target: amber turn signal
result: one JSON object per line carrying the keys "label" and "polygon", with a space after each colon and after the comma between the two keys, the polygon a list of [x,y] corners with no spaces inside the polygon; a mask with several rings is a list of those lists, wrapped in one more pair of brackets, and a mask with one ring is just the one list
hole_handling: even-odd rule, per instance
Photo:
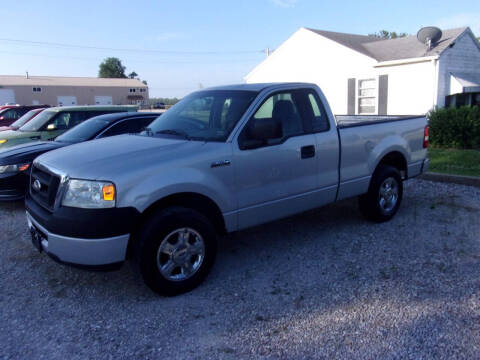
{"label": "amber turn signal", "polygon": [[103,195],[103,200],[106,201],[111,201],[115,200],[115,189],[114,185],[106,185],[102,187]]}
{"label": "amber turn signal", "polygon": [[27,170],[29,168],[30,164],[26,163],[28,164],[20,165],[18,168],[18,170],[22,172]]}

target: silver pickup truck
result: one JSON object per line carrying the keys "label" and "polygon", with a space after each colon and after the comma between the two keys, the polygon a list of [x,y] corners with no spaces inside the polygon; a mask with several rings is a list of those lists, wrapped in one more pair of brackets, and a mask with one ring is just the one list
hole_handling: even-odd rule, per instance
{"label": "silver pickup truck", "polygon": [[59,262],[89,268],[114,268],[131,258],[146,284],[153,290],[163,295],[174,295],[193,289],[205,278],[215,261],[217,236],[298,213],[346,198],[359,196],[360,210],[372,221],[387,221],[396,214],[402,199],[402,181],[420,175],[428,166],[426,151],[428,140],[428,126],[425,116],[405,117],[334,117],[322,92],[316,85],[304,83],[247,84],[206,89],[189,95],[156,120],[140,135],[123,135],[74,145],[47,153],[36,159],[31,171],[30,190],[26,197],[27,217],[33,244]]}

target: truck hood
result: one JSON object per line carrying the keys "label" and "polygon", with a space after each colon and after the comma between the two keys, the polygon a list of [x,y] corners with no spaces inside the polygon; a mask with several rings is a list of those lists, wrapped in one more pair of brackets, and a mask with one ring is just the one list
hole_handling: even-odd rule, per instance
{"label": "truck hood", "polygon": [[11,144],[8,144],[9,141],[14,142],[17,140],[26,139],[28,139],[32,137],[39,137],[41,136],[41,132],[30,132],[19,131],[9,130],[7,131],[2,131],[0,134],[0,140],[6,140],[8,141],[4,144],[0,144],[0,149],[1,151],[2,147],[7,147]]}
{"label": "truck hood", "polygon": [[32,162],[36,157],[46,152],[65,146],[69,145],[69,143],[63,143],[55,141],[40,141],[38,142],[22,144],[8,148],[0,152],[0,165],[8,165],[26,163]]}
{"label": "truck hood", "polygon": [[134,135],[120,135],[111,137],[89,141],[69,146],[49,152],[38,157],[36,161],[58,171],[66,174],[72,178],[95,180],[105,180],[114,181],[120,178],[126,173],[139,169],[158,168],[158,164],[175,160],[182,157],[183,153],[193,154],[205,143],[196,141],[189,141],[181,139],[175,139]]}

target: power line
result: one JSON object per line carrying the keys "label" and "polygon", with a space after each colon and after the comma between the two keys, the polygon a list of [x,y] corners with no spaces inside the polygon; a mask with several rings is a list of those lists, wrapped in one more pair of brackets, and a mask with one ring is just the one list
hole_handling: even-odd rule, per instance
{"label": "power line", "polygon": [[0,41],[7,42],[32,45],[37,46],[44,46],[70,48],[76,48],[94,50],[103,50],[112,51],[127,52],[150,53],[166,54],[187,55],[208,55],[231,54],[256,54],[264,52],[264,50],[238,51],[172,51],[168,50],[148,49],[119,48],[103,47],[83,45],[50,42],[34,41],[24,40],[18,39],[0,38]]}
{"label": "power line", "polygon": [[[258,58],[229,59],[210,60],[206,59],[200,60],[179,60],[175,59],[165,60],[166,59],[158,60],[153,59],[149,60],[141,59],[142,60],[135,59],[131,59],[127,58],[127,61],[132,62],[138,63],[155,64],[216,64],[245,63],[258,62]],[[8,51],[0,50],[0,54],[5,54],[21,56],[34,56],[50,58],[57,59],[67,59],[89,61],[93,61],[97,62],[102,61],[102,57],[82,57],[63,55],[53,55],[36,53],[28,52],[22,52]]]}

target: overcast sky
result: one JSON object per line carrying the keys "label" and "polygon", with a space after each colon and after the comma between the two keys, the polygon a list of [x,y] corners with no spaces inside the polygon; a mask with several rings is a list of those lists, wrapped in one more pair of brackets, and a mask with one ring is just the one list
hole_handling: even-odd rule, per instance
{"label": "overcast sky", "polygon": [[[26,70],[32,75],[83,76],[97,76],[99,63],[107,56],[118,56],[127,68],[127,73],[133,70],[149,83],[151,96],[171,97],[184,95],[200,87],[243,82],[243,77],[265,57],[264,50],[268,47],[275,49],[301,26],[333,31],[366,34],[384,29],[415,34],[421,26],[435,25],[444,29],[469,25],[476,35],[480,37],[480,1],[432,1],[428,0],[378,1],[260,0],[232,0],[117,1],[32,1],[2,2],[0,9],[0,74],[25,74]],[[92,48],[67,47],[62,44],[87,46]],[[56,43],[61,45],[47,45],[42,42]]]}

